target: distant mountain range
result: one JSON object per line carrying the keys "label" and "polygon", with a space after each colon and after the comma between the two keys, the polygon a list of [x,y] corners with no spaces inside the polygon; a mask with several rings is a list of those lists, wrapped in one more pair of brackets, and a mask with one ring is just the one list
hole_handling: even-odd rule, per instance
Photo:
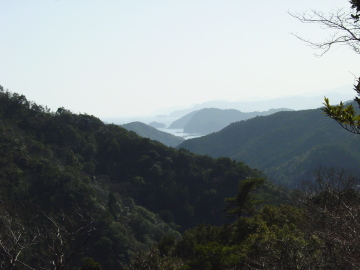
{"label": "distant mountain range", "polygon": [[190,108],[182,109],[175,107],[160,109],[149,115],[121,117],[120,116],[114,117],[105,117],[101,119],[106,123],[123,124],[137,121],[145,123],[158,122],[165,124],[165,126],[175,129],[179,129],[184,128],[184,123],[179,126],[171,126],[178,119],[192,112],[207,108],[216,108],[224,110],[227,109],[234,109],[243,112],[265,111],[274,108],[286,108],[296,110],[313,109],[321,107],[324,101],[324,96],[328,97],[333,105],[343,101],[352,100],[354,96],[353,87],[349,85],[335,89],[312,94],[312,96],[292,96],[280,98],[256,100],[256,101],[245,100],[236,102],[224,101],[210,101],[191,106]]}
{"label": "distant mountain range", "polygon": [[252,118],[258,116],[265,115],[269,115],[281,111],[290,111],[290,109],[280,108],[282,109],[272,109],[267,111],[261,112],[250,112],[246,113],[233,109],[229,109],[205,108],[200,110],[191,112],[188,114],[173,122],[169,127],[169,129],[178,129],[183,128],[185,133],[208,134],[219,131],[231,123]]}
{"label": "distant mountain range", "polygon": [[133,131],[142,137],[149,138],[152,140],[155,140],[160,142],[168,146],[175,147],[185,140],[184,139],[184,138],[172,135],[168,133],[160,131],[159,130],[155,128],[140,122],[133,122],[126,124],[122,125],[122,127],[130,131]]}
{"label": "distant mountain range", "polygon": [[308,174],[321,166],[332,166],[359,171],[360,155],[360,137],[344,130],[333,120],[325,116],[320,109],[280,112],[267,116],[261,116],[231,124],[217,133],[185,141],[176,148],[184,148],[198,154],[205,154],[214,157],[226,156],[244,162],[250,166],[264,171],[273,181],[294,187],[307,178]]}
{"label": "distant mountain range", "polygon": [[[224,101],[210,101],[194,105],[189,108],[180,110],[176,108],[172,109],[170,108],[158,111],[162,114],[160,118],[166,117],[166,111],[169,118],[179,118],[191,112],[207,108],[230,109],[235,109],[244,112],[262,111],[269,110],[273,108],[287,108],[295,110],[313,109],[321,107],[324,100],[324,96],[328,97],[333,104],[336,104],[342,101],[352,100],[354,95],[353,90],[352,92],[353,87],[349,85],[341,88],[341,94],[339,93],[326,91],[314,94],[311,96],[293,96],[271,99],[265,99],[253,101],[240,101],[236,102]],[[339,89],[333,89],[339,91]]]}

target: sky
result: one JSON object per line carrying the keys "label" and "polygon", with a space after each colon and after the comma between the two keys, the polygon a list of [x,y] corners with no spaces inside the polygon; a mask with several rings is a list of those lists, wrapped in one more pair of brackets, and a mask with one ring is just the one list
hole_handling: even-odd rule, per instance
{"label": "sky", "polygon": [[54,111],[61,106],[75,113],[85,113],[99,117],[118,117],[149,114],[161,108],[190,105],[213,100],[238,101],[251,98],[272,98],[317,92],[354,84],[354,78],[360,76],[360,56],[345,46],[335,48],[321,57],[316,56],[318,52],[296,38],[293,33],[317,42],[323,40],[329,34],[317,25],[302,24],[288,14],[312,10],[330,12],[336,8],[349,8],[348,0],[305,0],[301,1],[279,0],[243,1],[239,0],[44,0],[0,0],[0,85],[12,92],[25,95],[28,100],[50,107]]}

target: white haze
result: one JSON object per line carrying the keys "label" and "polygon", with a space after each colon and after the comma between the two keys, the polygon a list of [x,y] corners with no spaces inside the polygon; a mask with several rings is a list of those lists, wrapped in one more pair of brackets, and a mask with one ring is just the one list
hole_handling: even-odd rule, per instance
{"label": "white haze", "polygon": [[287,11],[300,12],[312,9],[328,11],[338,7],[349,8],[348,1],[323,0],[311,1],[266,0],[252,1],[227,0],[223,1],[207,0],[139,0],[129,1],[107,0],[18,0],[14,1],[0,0],[0,84],[11,91],[23,94],[30,100],[49,107],[54,110],[62,106],[76,113],[88,113],[105,119],[151,114],[159,108],[188,108],[193,105],[215,100],[237,101],[242,100],[260,100],[300,95],[347,86],[350,90],[359,71],[359,56],[346,47],[335,48],[320,58],[315,56],[316,52],[290,34],[295,33],[312,40],[323,40],[328,33],[315,25],[303,25],[289,15]]}

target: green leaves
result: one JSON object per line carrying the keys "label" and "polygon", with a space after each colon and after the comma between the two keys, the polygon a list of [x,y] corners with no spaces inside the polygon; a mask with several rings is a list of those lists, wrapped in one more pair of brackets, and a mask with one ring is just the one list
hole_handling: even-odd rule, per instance
{"label": "green leaves", "polygon": [[225,202],[228,202],[228,209],[225,211],[229,214],[241,216],[242,213],[250,214],[254,214],[256,207],[262,202],[250,193],[265,183],[265,179],[261,178],[248,178],[250,179],[243,180],[240,184],[239,190],[237,195],[233,198],[227,198]]}
{"label": "green leaves", "polygon": [[[360,117],[355,110],[352,104],[345,106],[341,101],[339,105],[334,106],[329,104],[329,99],[325,97],[324,102],[325,107],[322,109],[326,115],[337,121],[343,128],[351,132],[356,134],[360,134]],[[358,96],[360,96],[360,77],[357,81],[357,85],[354,85],[354,89]],[[355,97],[354,100],[360,107],[360,101],[359,97]]]}
{"label": "green leaves", "polygon": [[325,97],[325,104],[324,102],[325,108],[322,109],[327,115],[335,120],[341,124],[348,125],[358,128],[359,128],[360,124],[360,115],[356,115],[356,112],[352,104],[345,106],[341,101],[339,105],[332,106],[329,102],[329,99]]}

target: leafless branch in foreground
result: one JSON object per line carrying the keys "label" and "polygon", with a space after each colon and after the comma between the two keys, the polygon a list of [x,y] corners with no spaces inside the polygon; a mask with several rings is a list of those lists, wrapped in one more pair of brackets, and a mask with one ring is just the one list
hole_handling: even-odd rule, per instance
{"label": "leafless branch in foreground", "polygon": [[351,10],[346,11],[342,9],[338,9],[330,13],[325,13],[313,10],[308,12],[300,13],[288,13],[293,17],[304,23],[318,24],[324,29],[332,30],[332,33],[323,41],[317,42],[311,41],[300,36],[296,34],[292,34],[299,39],[303,41],[313,48],[321,50],[320,57],[327,52],[335,45],[344,45],[348,46],[353,49],[356,53],[360,54],[360,25],[359,21],[354,20]]}
{"label": "leafless branch in foreground", "polygon": [[21,216],[20,211],[8,211],[0,206],[0,270],[6,270],[25,269],[29,270],[42,269],[50,269],[57,270],[66,269],[75,256],[82,252],[88,242],[92,237],[95,230],[94,222],[91,216],[87,213],[83,214],[79,208],[74,208],[72,213],[68,214],[61,212],[54,214],[48,214],[39,209],[37,213],[33,213],[30,215]]}
{"label": "leafless branch in foreground", "polygon": [[360,269],[360,179],[356,176],[342,169],[330,168],[321,168],[314,172],[312,179],[304,183],[303,192],[303,196],[300,200],[302,207],[307,210],[308,217],[309,231],[323,241],[325,247],[323,251],[328,259],[328,269]]}

